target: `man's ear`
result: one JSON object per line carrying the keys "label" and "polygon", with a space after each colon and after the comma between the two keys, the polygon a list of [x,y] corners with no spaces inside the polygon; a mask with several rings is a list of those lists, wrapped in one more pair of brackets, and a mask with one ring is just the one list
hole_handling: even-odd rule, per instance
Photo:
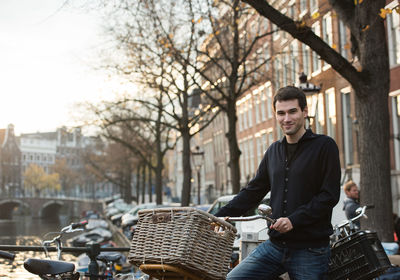
{"label": "man's ear", "polygon": [[306,105],[303,110],[304,117],[307,118],[308,116],[308,108]]}

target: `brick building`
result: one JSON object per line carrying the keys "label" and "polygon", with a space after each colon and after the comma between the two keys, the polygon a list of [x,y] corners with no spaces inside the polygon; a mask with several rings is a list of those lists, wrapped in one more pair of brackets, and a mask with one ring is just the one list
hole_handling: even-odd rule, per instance
{"label": "brick building", "polygon": [[[304,72],[309,82],[320,87],[319,91],[308,94],[307,100],[311,117],[310,126],[314,132],[326,134],[335,139],[338,145],[343,170],[348,170],[347,176],[352,176],[357,182],[359,178],[358,155],[357,140],[358,136],[354,94],[348,82],[344,79],[307,46],[292,38],[287,33],[278,30],[272,23],[266,22],[262,27],[274,33],[264,40],[255,51],[255,55],[264,55],[271,58],[263,70],[265,80],[253,87],[237,101],[238,120],[237,125],[237,137],[242,154],[240,160],[242,187],[254,175],[263,154],[270,144],[283,136],[276,123],[272,109],[273,94],[278,88],[288,85],[299,85],[299,76]],[[341,20],[331,8],[326,0],[295,0],[291,1],[270,1],[289,17],[306,19],[307,25],[327,43],[349,60],[353,60],[351,49],[350,34]],[[397,196],[400,192],[400,54],[400,26],[399,13],[393,12],[387,16],[386,22],[391,74],[391,84],[389,98],[391,121],[390,127],[392,136],[389,144],[391,151],[392,187],[394,199],[394,207],[400,212]],[[206,188],[212,188],[220,195],[231,191],[229,171],[227,164],[229,156],[228,145],[225,135],[227,126],[225,117],[222,113],[215,122],[202,132],[203,149],[205,153],[204,179]],[[396,1],[387,1],[387,8],[393,8],[400,3]],[[242,33],[252,32],[251,28],[244,28]],[[254,10],[253,17],[259,17]]]}

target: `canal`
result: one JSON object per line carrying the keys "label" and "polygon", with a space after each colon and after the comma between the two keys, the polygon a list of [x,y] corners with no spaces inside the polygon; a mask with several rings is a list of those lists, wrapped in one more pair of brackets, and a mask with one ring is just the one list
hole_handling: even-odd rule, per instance
{"label": "canal", "polygon": [[[41,245],[41,241],[51,239],[55,236],[55,234],[46,236],[46,233],[59,231],[63,227],[67,225],[71,222],[68,216],[62,216],[56,220],[52,220],[34,219],[30,216],[22,216],[14,215],[12,220],[0,220],[0,245],[27,245],[32,246]],[[14,261],[11,261],[0,259],[0,279],[38,279],[40,278],[26,271],[23,266],[24,260],[28,258],[45,258],[44,252],[17,252],[16,256]],[[68,254],[63,254],[63,259],[66,261],[75,261],[76,257]],[[51,259],[56,259],[56,252],[50,253]]]}

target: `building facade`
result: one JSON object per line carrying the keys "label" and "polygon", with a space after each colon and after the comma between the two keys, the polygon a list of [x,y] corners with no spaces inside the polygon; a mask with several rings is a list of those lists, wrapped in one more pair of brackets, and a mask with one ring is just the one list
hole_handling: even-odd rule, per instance
{"label": "building facade", "polygon": [[0,129],[0,183],[1,189],[0,189],[2,197],[9,196],[13,197],[23,195],[23,191],[21,183],[21,152],[19,147],[17,137],[16,139],[14,131],[14,127],[11,123],[6,129]]}
{"label": "building facade", "polygon": [[[298,41],[266,20],[261,28],[272,33],[256,46],[253,56],[262,55],[270,59],[257,74],[266,76],[264,80],[250,89],[237,100],[237,135],[240,151],[241,187],[245,185],[254,175],[261,159],[269,145],[283,136],[281,131],[275,120],[272,104],[274,93],[281,87],[289,85],[299,85],[299,78],[302,73],[306,75],[309,82],[319,87],[319,90],[306,94],[310,117],[309,126],[315,132],[331,136],[338,144],[343,172],[347,178],[352,177],[357,183],[359,179],[358,121],[355,114],[355,96],[350,84],[335,71],[307,46]],[[391,80],[389,98],[391,140],[389,144],[391,151],[392,187],[394,209],[400,212],[398,200],[400,196],[400,28],[400,14],[394,9],[399,6],[399,2],[388,0],[386,8],[394,11],[387,15],[386,21]],[[350,34],[340,17],[333,11],[327,0],[303,0],[281,1],[271,1],[272,5],[290,17],[306,19],[306,24],[328,44],[348,60],[357,62],[357,58],[352,56]],[[222,113],[214,122],[201,133],[202,147],[205,153],[203,193],[212,187],[216,195],[229,194],[231,190],[228,162],[229,154],[227,141],[225,135],[227,131],[226,117]],[[242,27],[241,37],[257,29],[250,25]],[[257,23],[258,13],[254,10],[252,15]]]}

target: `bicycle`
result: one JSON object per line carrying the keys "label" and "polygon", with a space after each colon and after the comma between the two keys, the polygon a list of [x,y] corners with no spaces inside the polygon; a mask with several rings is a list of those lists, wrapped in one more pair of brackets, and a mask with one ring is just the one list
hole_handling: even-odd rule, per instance
{"label": "bicycle", "polygon": [[[79,223],[73,223],[65,227],[59,232],[57,232],[58,235],[51,240],[42,241],[42,246],[27,246],[5,245],[0,245],[0,257],[11,258],[14,254],[4,252],[8,251],[14,252],[23,251],[44,252],[46,257],[49,257],[49,252],[57,252],[57,256],[58,260],[45,259],[29,258],[24,261],[24,268],[31,273],[37,275],[42,279],[51,280],[59,279],[70,280],[77,280],[82,276],[80,273],[75,271],[75,266],[73,263],[62,261],[61,256],[63,252],[70,253],[85,253],[90,257],[90,262],[88,266],[89,271],[83,275],[91,280],[104,279],[114,279],[113,273],[110,266],[119,260],[120,256],[112,255],[101,255],[100,252],[128,252],[130,248],[124,247],[109,247],[103,248],[97,243],[90,243],[85,247],[62,247],[62,236],[67,233],[82,231],[87,222],[84,221]],[[99,267],[97,261],[98,260],[106,263],[106,274],[99,274]],[[56,246],[51,246],[53,244]]]}
{"label": "bicycle", "polygon": [[332,280],[350,279],[359,280],[370,280],[383,274],[391,265],[389,260],[376,233],[368,230],[361,230],[355,223],[363,217],[367,217],[365,214],[366,210],[374,206],[363,206],[356,210],[357,216],[342,223],[334,226],[334,232],[331,238],[331,255],[329,267],[329,275]]}

